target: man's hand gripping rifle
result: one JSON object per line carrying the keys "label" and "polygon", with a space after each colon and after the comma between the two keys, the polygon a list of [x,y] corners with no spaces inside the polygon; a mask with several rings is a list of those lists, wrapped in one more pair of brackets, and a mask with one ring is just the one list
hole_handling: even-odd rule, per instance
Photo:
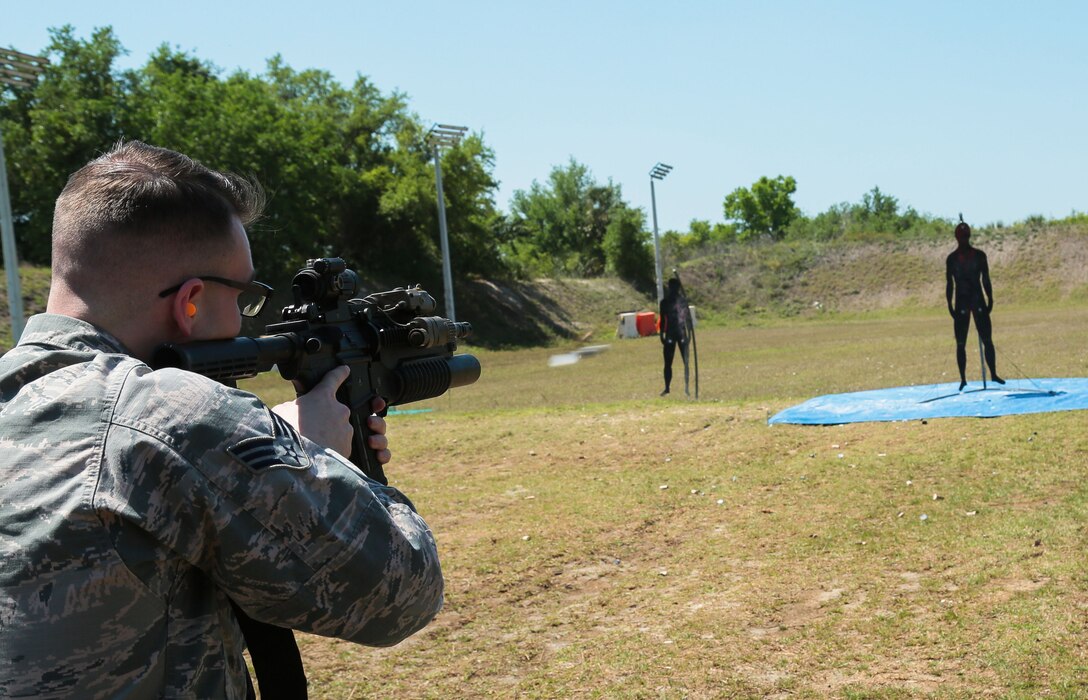
{"label": "man's hand gripping rifle", "polygon": [[283,322],[267,325],[263,336],[159,346],[151,362],[155,368],[176,367],[202,374],[220,381],[231,382],[277,368],[284,379],[294,380],[300,394],[310,390],[329,371],[342,363],[352,371],[336,397],[351,409],[353,436],[351,461],[379,483],[388,483],[380,463],[366,441],[370,434],[366,421],[373,397],[381,396],[389,407],[439,396],[450,388],[471,384],[479,378],[480,365],[476,357],[466,354],[454,355],[458,341],[471,333],[471,326],[434,315],[435,299],[419,287],[399,288],[354,299],[360,281],[341,258],[312,259],[294,276],[292,288],[295,303],[282,309]]}

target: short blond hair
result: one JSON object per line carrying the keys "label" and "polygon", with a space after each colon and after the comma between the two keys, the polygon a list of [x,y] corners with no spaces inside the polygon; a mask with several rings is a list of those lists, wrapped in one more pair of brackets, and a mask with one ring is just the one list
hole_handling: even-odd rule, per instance
{"label": "short blond hair", "polygon": [[230,238],[234,217],[246,226],[261,215],[264,205],[264,193],[254,181],[211,169],[181,153],[135,141],[121,142],[71,175],[56,203],[52,234],[52,273],[78,286],[79,280],[108,273],[120,254],[175,249],[180,245],[195,248]]}

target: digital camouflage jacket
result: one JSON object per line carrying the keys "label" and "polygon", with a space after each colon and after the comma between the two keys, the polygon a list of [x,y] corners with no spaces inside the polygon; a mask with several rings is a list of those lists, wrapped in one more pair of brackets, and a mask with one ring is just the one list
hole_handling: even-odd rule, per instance
{"label": "digital camouflage jacket", "polygon": [[0,697],[244,698],[245,694],[244,643],[229,600],[259,621],[371,645],[393,645],[423,627],[436,615],[443,601],[443,580],[432,532],[397,490],[374,483],[342,457],[305,439],[253,395],[180,370],[154,370],[128,355],[118,340],[83,321],[47,313],[31,318],[18,346],[0,357]]}

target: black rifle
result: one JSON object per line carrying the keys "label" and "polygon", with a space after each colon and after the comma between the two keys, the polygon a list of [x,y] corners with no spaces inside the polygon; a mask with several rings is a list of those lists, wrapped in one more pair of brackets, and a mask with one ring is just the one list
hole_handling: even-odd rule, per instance
{"label": "black rifle", "polygon": [[277,368],[283,378],[296,381],[300,394],[312,389],[327,372],[339,365],[348,365],[352,373],[339,390],[336,397],[351,409],[353,439],[350,460],[377,482],[388,484],[382,468],[367,442],[370,432],[366,423],[374,396],[381,396],[389,407],[439,396],[451,388],[474,383],[480,376],[480,364],[472,354],[454,354],[459,340],[469,336],[472,326],[433,315],[436,307],[434,298],[419,287],[398,288],[355,299],[360,284],[357,276],[340,257],[313,259],[293,277],[292,289],[295,303],[282,309],[282,322],[267,325],[263,336],[162,345],[153,353],[153,368],[174,367],[192,371],[223,382],[232,382]]}
{"label": "black rifle", "polygon": [[[468,337],[472,326],[433,315],[436,300],[418,286],[391,290],[355,299],[360,280],[341,258],[311,259],[294,277],[292,287],[295,304],[282,308],[282,322],[267,325],[263,336],[159,346],[152,359],[153,368],[174,367],[196,372],[228,384],[277,368],[284,379],[294,380],[300,394],[311,390],[328,371],[344,363],[352,372],[339,389],[336,397],[351,409],[353,436],[350,460],[372,479],[387,485],[387,479],[373,449],[366,443],[371,432],[366,423],[374,396],[381,396],[390,407],[439,396],[451,388],[474,383],[480,375],[480,364],[472,354],[454,355],[458,340]],[[306,679],[293,631],[253,620],[235,605],[234,610],[249,647],[263,700],[295,700],[306,697]],[[247,697],[256,698],[252,683],[247,676]]]}
{"label": "black rifle", "polygon": [[[291,282],[295,304],[283,308],[283,322],[269,324],[260,337],[235,337],[229,340],[160,345],[151,360],[153,368],[178,367],[229,384],[277,368],[284,379],[294,380],[299,394],[309,392],[332,368],[346,364],[352,372],[336,393],[336,398],[351,409],[351,452],[349,459],[373,480],[388,484],[377,455],[366,442],[371,433],[366,423],[374,396],[381,396],[389,407],[443,395],[448,389],[469,384],[480,378],[480,361],[471,355],[455,355],[457,343],[473,330],[470,325],[435,316],[434,298],[416,285],[356,298],[360,280],[341,258],[320,258],[308,261]],[[244,633],[264,700],[306,698],[306,676],[292,630],[255,621],[235,604],[233,608]],[[247,676],[249,698],[257,697]]]}

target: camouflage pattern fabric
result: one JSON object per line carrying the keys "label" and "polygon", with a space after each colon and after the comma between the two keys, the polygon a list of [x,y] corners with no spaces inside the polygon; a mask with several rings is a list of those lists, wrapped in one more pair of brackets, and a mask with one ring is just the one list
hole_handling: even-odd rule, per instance
{"label": "camouflage pattern fabric", "polygon": [[368,479],[346,459],[303,438],[256,397],[195,374],[172,369],[155,371],[127,354],[119,341],[89,324],[63,316],[44,314],[30,318],[19,345],[0,358],[0,697],[245,698],[244,642],[229,603],[231,598],[255,620],[380,647],[397,643],[429,623],[442,606],[443,582],[433,534],[398,491]]}

